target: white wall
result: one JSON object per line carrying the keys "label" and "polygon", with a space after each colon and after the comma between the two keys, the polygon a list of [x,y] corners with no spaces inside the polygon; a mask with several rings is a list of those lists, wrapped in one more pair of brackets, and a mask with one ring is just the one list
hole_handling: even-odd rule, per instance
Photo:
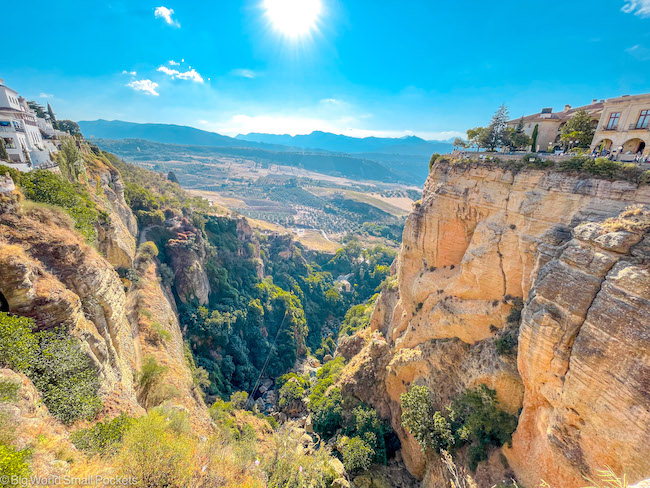
{"label": "white wall", "polygon": [[0,86],[0,107],[6,107],[13,108],[17,110],[22,110],[18,99],[18,94],[4,86]]}

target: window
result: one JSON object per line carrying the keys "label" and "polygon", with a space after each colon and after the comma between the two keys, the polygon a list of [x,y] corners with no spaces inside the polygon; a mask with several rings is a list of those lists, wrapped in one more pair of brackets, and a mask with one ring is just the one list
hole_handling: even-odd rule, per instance
{"label": "window", "polygon": [[619,112],[615,112],[610,114],[610,117],[606,127],[606,130],[616,130],[620,119],[621,113]]}
{"label": "window", "polygon": [[641,110],[640,115],[636,125],[636,129],[647,129],[649,125],[650,121],[650,110]]}

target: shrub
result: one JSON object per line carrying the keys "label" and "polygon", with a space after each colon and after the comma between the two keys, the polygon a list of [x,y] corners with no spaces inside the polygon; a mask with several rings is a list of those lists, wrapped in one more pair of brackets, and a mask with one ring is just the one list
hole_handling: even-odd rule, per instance
{"label": "shrub", "polygon": [[133,424],[134,420],[123,413],[119,416],[109,421],[103,422],[99,422],[92,427],[87,429],[82,429],[71,434],[71,440],[77,448],[91,454],[97,453],[102,454],[113,452],[122,440],[124,435]]}
{"label": "shrub", "polygon": [[305,395],[305,390],[296,379],[292,378],[281,387],[279,391],[279,399],[278,406],[283,409],[294,406],[300,403]]}
{"label": "shrub", "polygon": [[410,391],[401,395],[402,413],[401,421],[403,426],[413,435],[420,445],[423,451],[433,449],[439,452],[443,449],[448,450],[455,444],[455,440],[450,423],[440,412],[435,411],[429,389],[425,386],[412,386]]}
{"label": "shrub", "polygon": [[99,381],[91,360],[81,348],[77,339],[67,335],[64,329],[32,333],[34,324],[32,319],[11,316],[5,313],[0,313],[0,361],[6,366],[24,373],[30,378],[41,395],[43,401],[53,415],[67,425],[81,418],[87,419],[92,418],[102,406],[98,393]]}
{"label": "shrub", "polygon": [[[8,488],[16,485],[10,481],[13,476],[20,477],[29,477],[29,460],[32,452],[28,449],[19,450],[0,441],[0,472],[3,476],[0,479],[0,488]],[[8,477],[7,483],[3,480]]]}
{"label": "shrub", "polygon": [[408,393],[402,394],[402,425],[412,433],[424,451],[431,448],[439,453],[443,451],[452,451],[456,448],[468,444],[468,456],[471,470],[474,470],[479,462],[486,459],[491,446],[499,447],[510,442],[512,434],[517,426],[517,417],[502,411],[499,407],[495,392],[483,384],[476,388],[467,390],[453,401],[446,416],[434,409],[429,389],[423,386],[414,386]]}
{"label": "shrub", "polygon": [[326,488],[332,486],[333,481],[339,477],[330,463],[332,458],[328,449],[324,447],[315,450],[309,454],[303,449],[301,436],[288,431],[282,431],[275,438],[275,444],[272,453],[263,465],[268,481],[267,488],[302,488],[306,487],[319,488]]}
{"label": "shrub", "polygon": [[39,391],[44,402],[51,414],[60,420],[65,424],[69,424],[79,419],[91,419],[102,407],[102,402],[98,394],[100,384],[97,373],[90,359],[81,348],[77,339],[67,335],[63,328],[52,331],[40,332],[38,336],[39,342],[39,351],[33,366],[28,374]]}
{"label": "shrub", "polygon": [[243,390],[238,392],[233,392],[230,398],[230,403],[234,409],[243,409],[248,401],[249,394]]}
{"label": "shrub", "polygon": [[11,168],[5,165],[0,164],[0,176],[4,176],[7,172],[8,173],[16,185],[20,185],[20,178],[21,172],[13,168]]}
{"label": "shrub", "polygon": [[144,486],[155,488],[189,486],[193,473],[193,459],[195,440],[174,428],[171,420],[164,411],[153,410],[143,417],[135,421],[130,429],[125,433],[122,445],[117,461],[120,471],[126,476],[133,476]]}
{"label": "shrub", "polygon": [[0,311],[0,364],[17,371],[26,372],[34,362],[38,344],[36,337],[32,332],[35,323],[29,318],[13,316]]}
{"label": "shrub", "polygon": [[343,464],[348,472],[361,471],[367,470],[372,463],[374,455],[374,451],[364,440],[359,437],[354,437],[344,442],[342,449]]}
{"label": "shrub", "polygon": [[512,434],[517,426],[518,418],[503,411],[499,407],[495,391],[483,384],[476,388],[466,391],[452,403],[453,420],[460,438],[465,442],[470,444],[468,455],[470,463],[470,469],[475,470],[479,462],[487,459],[490,446],[499,447],[511,441]]}
{"label": "shrub", "polygon": [[159,345],[167,342],[172,339],[172,334],[167,330],[157,321],[153,321],[150,327],[151,334],[151,338],[154,343]]}
{"label": "shrub", "polygon": [[158,405],[169,397],[164,389],[163,378],[168,368],[163,366],[160,366],[154,357],[148,355],[138,375],[138,396],[141,403],[147,408]]}
{"label": "shrub", "polygon": [[434,153],[431,157],[429,163],[429,171],[431,171],[435,162],[442,156],[438,153]]}
{"label": "shrub", "polygon": [[149,261],[158,256],[159,250],[153,241],[148,241],[141,244],[138,249],[138,258],[144,262]]}
{"label": "shrub", "polygon": [[54,205],[61,207],[74,219],[76,230],[85,237],[87,242],[92,243],[96,240],[96,230],[95,225],[100,215],[89,195],[81,185],[71,183],[60,176],[46,170],[37,170],[32,172],[21,175],[21,187],[26,197],[32,201]]}
{"label": "shrub", "polygon": [[7,379],[0,379],[0,402],[15,402],[18,398],[18,392],[20,391],[21,385],[14,381]]}
{"label": "shrub", "polygon": [[516,355],[518,343],[518,330],[508,330],[496,339],[495,343],[497,354],[500,356],[511,356]]}

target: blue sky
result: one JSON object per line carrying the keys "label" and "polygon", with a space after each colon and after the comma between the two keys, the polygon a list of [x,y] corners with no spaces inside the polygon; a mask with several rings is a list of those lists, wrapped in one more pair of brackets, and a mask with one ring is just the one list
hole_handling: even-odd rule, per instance
{"label": "blue sky", "polygon": [[650,92],[650,0],[588,0],[525,2],[520,0],[435,2],[430,0],[323,0],[320,14],[309,34],[290,38],[271,22],[263,0],[58,1],[54,3],[37,0],[12,4],[14,22],[3,21],[4,54],[0,66],[0,78],[27,98],[51,103],[59,117],[77,120],[116,119],[138,122],[175,123],[233,135],[241,132],[306,133],[316,129],[358,136],[399,136],[413,133],[429,139],[447,138],[486,122],[500,104],[506,102],[513,117],[537,111],[543,106],[585,105],[595,98]]}

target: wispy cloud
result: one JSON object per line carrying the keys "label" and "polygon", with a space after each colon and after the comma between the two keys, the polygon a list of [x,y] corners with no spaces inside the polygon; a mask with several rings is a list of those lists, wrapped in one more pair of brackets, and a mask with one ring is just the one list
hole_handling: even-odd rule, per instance
{"label": "wispy cloud", "polygon": [[136,80],[129,83],[126,86],[133,88],[136,91],[140,91],[148,95],[159,96],[159,94],[156,90],[159,85],[156,83],[148,79],[141,80]]}
{"label": "wispy cloud", "polygon": [[646,61],[650,60],[650,49],[647,48],[641,45],[636,45],[626,49],[626,52],[637,59],[642,61]]}
{"label": "wispy cloud", "polygon": [[43,92],[38,96],[41,98],[49,99],[50,98],[54,98],[54,95],[50,94],[48,94]]}
{"label": "wispy cloud", "polygon": [[203,83],[204,81],[203,77],[194,69],[190,67],[189,71],[182,72],[178,70],[169,68],[165,66],[160,66],[157,71],[164,73],[175,79],[190,80],[199,83]]}
{"label": "wispy cloud", "polygon": [[650,0],[625,0],[625,3],[621,10],[626,13],[632,13],[635,15],[646,18],[650,16]]}
{"label": "wispy cloud", "polygon": [[256,78],[259,75],[255,71],[248,69],[235,69],[231,71],[231,75],[250,79]]}
{"label": "wispy cloud", "polygon": [[170,66],[180,66],[180,63],[173,60],[168,61],[168,63]]}
{"label": "wispy cloud", "polygon": [[320,100],[321,105],[322,104],[329,105],[341,105],[345,103],[341,100],[333,98],[329,98]]}
{"label": "wispy cloud", "polygon": [[127,75],[136,76],[137,74],[137,72],[135,71],[130,71],[124,70],[123,69],[122,74]]}
{"label": "wispy cloud", "polygon": [[156,8],[154,12],[155,18],[159,18],[164,20],[166,24],[176,27],[180,27],[180,23],[175,19],[173,18],[174,10],[163,6],[161,6]]}

